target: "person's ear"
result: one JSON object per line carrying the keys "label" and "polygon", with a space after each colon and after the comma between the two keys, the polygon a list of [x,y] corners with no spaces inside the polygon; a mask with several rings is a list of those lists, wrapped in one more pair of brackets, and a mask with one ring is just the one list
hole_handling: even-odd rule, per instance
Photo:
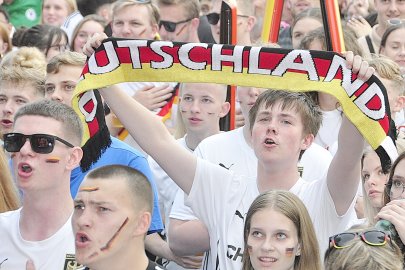
{"label": "person's ear", "polygon": [[309,134],[305,135],[303,139],[302,144],[301,150],[305,150],[308,149],[314,140],[314,135],[312,134]]}
{"label": "person's ear", "polygon": [[193,29],[195,29],[196,32],[199,26],[200,22],[199,18],[193,18],[190,22],[191,25]]}
{"label": "person's ear", "polygon": [[219,115],[220,119],[221,118],[227,115],[230,109],[230,103],[228,102],[224,102],[221,107],[221,111]]}
{"label": "person's ear", "polygon": [[301,245],[299,244],[298,243],[295,256],[300,256],[301,254]]}
{"label": "person's ear", "polygon": [[394,108],[395,112],[399,112],[400,111],[404,108],[405,104],[405,96],[398,96],[396,99],[396,100],[394,104]]}
{"label": "person's ear", "polygon": [[75,146],[71,151],[69,159],[67,165],[66,165],[68,170],[72,170],[78,166],[79,166],[81,160],[83,156],[83,151],[81,147]]}
{"label": "person's ear", "polygon": [[134,235],[137,236],[146,235],[147,231],[148,232],[151,222],[151,213],[146,211],[142,211],[138,217],[137,224],[136,229],[135,227]]}
{"label": "person's ear", "polygon": [[153,36],[157,37],[158,35],[159,37],[159,28],[158,24],[152,24],[152,25],[151,29],[152,27]]}

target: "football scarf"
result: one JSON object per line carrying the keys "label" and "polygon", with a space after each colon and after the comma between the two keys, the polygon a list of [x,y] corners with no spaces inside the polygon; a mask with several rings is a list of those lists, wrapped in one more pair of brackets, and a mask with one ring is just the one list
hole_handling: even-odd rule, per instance
{"label": "football scarf", "polygon": [[366,82],[361,80],[347,68],[345,59],[337,53],[322,51],[292,50],[277,48],[254,47],[234,45],[195,43],[180,43],[165,41],[155,41],[108,38],[102,44],[88,60],[84,68],[79,82],[76,87],[72,103],[74,108],[78,113],[85,126],[83,144],[97,134],[91,127],[96,112],[83,109],[89,100],[87,96],[88,91],[115,84],[125,82],[137,81],[215,83],[257,87],[301,92],[318,91],[330,94],[337,98],[346,116],[357,128],[380,157],[382,164],[388,164],[397,157],[396,149],[390,133],[391,120],[386,91],[381,82],[374,75]]}

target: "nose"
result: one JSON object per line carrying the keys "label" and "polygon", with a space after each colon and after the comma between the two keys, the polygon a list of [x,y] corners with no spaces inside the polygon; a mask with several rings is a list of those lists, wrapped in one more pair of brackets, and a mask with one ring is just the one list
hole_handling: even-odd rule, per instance
{"label": "nose", "polygon": [[[85,208],[78,213],[73,214],[73,218],[72,222],[75,227],[75,225],[78,226],[80,228],[91,227],[92,225],[92,214],[90,210]],[[76,213],[76,210],[75,211]]]}
{"label": "nose", "polygon": [[368,176],[370,177],[366,180],[365,181],[365,182],[369,187],[377,185],[376,184],[375,177],[373,173],[372,173]]}
{"label": "nose", "polygon": [[60,91],[57,89],[55,89],[51,95],[51,100],[56,101],[62,103],[63,101],[63,99],[61,95],[60,96]]}
{"label": "nose", "polygon": [[400,55],[405,55],[405,44],[401,46]]}
{"label": "nose", "polygon": [[195,101],[194,99],[191,105],[190,111],[193,113],[197,113],[201,111],[200,110],[199,101],[195,99]]}
{"label": "nose", "polygon": [[266,238],[262,243],[261,247],[262,251],[267,252],[272,251],[274,248],[272,244],[272,241],[270,237],[266,237]]}
{"label": "nose", "polygon": [[124,33],[130,33],[130,28],[128,23],[124,23],[122,30]]}
{"label": "nose", "polygon": [[162,40],[168,40],[168,38],[167,38],[169,34],[167,33],[169,33],[165,28],[163,25],[159,28],[159,35],[161,36]]}
{"label": "nose", "polygon": [[12,114],[14,110],[13,109],[12,103],[11,100],[8,100],[5,104],[3,108],[3,113],[6,114]]}
{"label": "nose", "polygon": [[34,153],[31,146],[30,142],[28,138],[27,137],[24,143],[19,152],[22,155],[32,155]]}
{"label": "nose", "polygon": [[249,89],[249,93],[248,91],[250,97],[256,97],[260,94],[259,93],[258,89],[254,87],[250,87]]}
{"label": "nose", "polygon": [[389,10],[392,11],[398,11],[398,7],[396,1],[391,1],[390,5],[389,6]]}
{"label": "nose", "polygon": [[275,120],[276,119],[270,119],[268,122],[267,130],[267,134],[271,134],[270,133],[277,135],[278,133],[278,129],[277,124]]}

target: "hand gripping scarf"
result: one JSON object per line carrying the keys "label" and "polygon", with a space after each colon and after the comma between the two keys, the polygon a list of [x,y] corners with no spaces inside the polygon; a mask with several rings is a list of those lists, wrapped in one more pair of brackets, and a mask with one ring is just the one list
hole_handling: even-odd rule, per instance
{"label": "hand gripping scarf", "polygon": [[316,91],[327,93],[337,98],[346,116],[358,129],[379,156],[384,167],[397,157],[396,148],[390,133],[391,120],[386,91],[381,82],[374,76],[365,82],[361,80],[347,68],[345,59],[340,55],[333,52],[320,51],[292,50],[276,48],[255,47],[197,43],[180,43],[165,41],[151,41],[108,38],[102,44],[88,60],[84,68],[79,82],[76,87],[72,104],[84,123],[85,129],[83,143],[90,144],[93,136],[98,133],[91,126],[94,118],[96,107],[91,111],[84,109],[89,101],[88,93],[92,90],[119,83],[136,81],[217,83],[222,84],[258,87],[301,92]]}

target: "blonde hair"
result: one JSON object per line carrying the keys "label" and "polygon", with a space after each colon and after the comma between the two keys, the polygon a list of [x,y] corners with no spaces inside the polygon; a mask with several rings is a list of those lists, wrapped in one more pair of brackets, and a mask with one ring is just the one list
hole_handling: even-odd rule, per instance
{"label": "blonde hair", "polygon": [[113,4],[112,13],[112,19],[114,20],[116,13],[126,7],[131,6],[143,6],[147,7],[149,14],[151,19],[150,24],[155,25],[153,24],[158,24],[160,20],[160,16],[159,11],[157,6],[151,2],[147,2],[143,3],[135,1],[129,0],[118,0]]}
{"label": "blonde hair", "polygon": [[12,49],[12,44],[8,28],[7,27],[4,23],[0,23],[0,37],[3,41],[6,45],[7,43],[7,48],[5,52],[6,53],[10,52]]}
{"label": "blonde hair", "polygon": [[78,8],[76,0],[64,0],[66,3],[68,7],[69,13],[70,14],[77,10],[78,10]]}
{"label": "blonde hair", "polygon": [[158,0],[157,2],[159,6],[173,6],[177,5],[182,8],[185,12],[187,16],[186,19],[197,18],[199,18],[200,14],[200,4],[198,0]]}
{"label": "blonde hair", "polygon": [[[78,8],[76,0],[63,0],[67,5],[68,11],[68,15],[69,15],[75,11],[79,9]],[[43,10],[45,2],[45,0],[43,0],[42,3],[42,10]],[[43,21],[42,22],[43,24]]]}
{"label": "blonde hair", "polygon": [[22,47],[16,51],[11,52],[5,56],[1,64],[0,69],[0,84],[6,81],[19,85],[23,83],[29,83],[36,89],[36,93],[42,96],[46,95],[44,87],[46,74],[46,60],[44,54],[36,48],[32,47]]}
{"label": "blonde hair", "polygon": [[64,65],[68,65],[80,67],[84,67],[86,60],[86,56],[82,54],[77,52],[66,51],[53,57],[48,63],[46,67],[46,72],[54,74],[59,72],[60,67]]}
{"label": "blonde hair", "polygon": [[20,207],[20,202],[18,196],[17,190],[15,186],[11,175],[9,166],[4,152],[0,150],[0,213],[8,211],[14,210]]}
{"label": "blonde hair", "polygon": [[[398,247],[394,242],[390,240],[383,246],[373,246],[368,244],[357,238],[348,243],[349,246],[337,249],[333,246],[329,247],[325,254],[325,261],[324,259],[325,270],[361,270],[365,269],[370,270],[403,270],[403,260],[400,249]],[[351,230],[348,232],[358,232],[367,231],[367,229],[362,229],[358,230]],[[373,230],[375,228],[369,228],[369,230]]]}
{"label": "blonde hair", "polygon": [[378,76],[385,79],[389,80],[395,83],[399,91],[398,92],[399,95],[404,95],[405,85],[404,79],[403,79],[399,65],[388,57],[381,55],[373,55],[371,59],[369,60],[368,61],[369,66],[374,68],[375,69]]}
{"label": "blonde hair", "polygon": [[300,246],[300,255],[295,257],[294,270],[320,270],[321,266],[319,250],[319,246],[311,219],[305,206],[301,200],[295,195],[288,191],[272,190],[260,194],[253,202],[248,211],[246,218],[244,229],[244,244],[243,265],[242,270],[253,270],[251,263],[247,246],[247,242],[250,231],[252,217],[256,212],[266,209],[272,209],[282,214],[292,221],[296,227]]}

